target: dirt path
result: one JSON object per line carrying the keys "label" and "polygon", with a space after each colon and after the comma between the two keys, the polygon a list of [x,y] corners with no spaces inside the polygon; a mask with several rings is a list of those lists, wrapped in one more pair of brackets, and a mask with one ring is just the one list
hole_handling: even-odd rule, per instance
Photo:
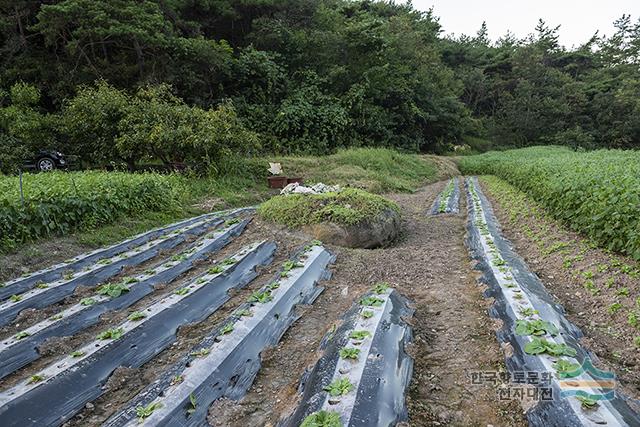
{"label": "dirt path", "polygon": [[333,279],[326,283],[326,290],[312,307],[306,308],[303,316],[287,333],[277,347],[264,356],[264,364],[249,394],[239,402],[219,401],[210,410],[209,423],[220,426],[275,425],[280,417],[295,407],[298,395],[296,391],[301,374],[319,358],[318,345],[323,335],[338,322],[340,317],[360,295],[377,282],[388,281],[415,303],[414,332],[415,344],[410,351],[415,358],[414,373],[408,397],[409,424],[413,426],[450,425],[504,426],[525,424],[518,404],[498,401],[494,388],[472,386],[470,373],[476,371],[497,371],[503,369],[503,355],[495,338],[493,326],[486,312],[487,305],[476,282],[464,243],[465,225],[464,203],[459,216],[427,217],[426,212],[446,182],[439,182],[413,194],[391,196],[402,207],[404,235],[393,247],[379,250],[354,250],[332,247],[337,256]]}

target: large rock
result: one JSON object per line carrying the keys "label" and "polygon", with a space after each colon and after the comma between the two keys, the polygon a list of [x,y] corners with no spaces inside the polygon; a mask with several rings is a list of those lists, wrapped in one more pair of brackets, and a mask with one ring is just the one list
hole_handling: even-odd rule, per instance
{"label": "large rock", "polygon": [[323,223],[308,225],[303,227],[304,232],[323,242],[351,248],[375,248],[388,245],[398,236],[401,224],[399,213],[391,209],[387,209],[371,220],[364,221],[354,225],[344,225],[333,223]]}

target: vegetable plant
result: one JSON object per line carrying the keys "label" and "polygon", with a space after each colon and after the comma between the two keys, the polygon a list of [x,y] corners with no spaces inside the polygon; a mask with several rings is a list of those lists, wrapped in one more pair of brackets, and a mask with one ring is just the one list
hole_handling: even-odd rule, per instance
{"label": "vegetable plant", "polygon": [[344,359],[353,359],[357,360],[360,353],[360,349],[354,348],[341,348],[339,352],[339,356]]}
{"label": "vegetable plant", "polygon": [[564,359],[560,359],[554,363],[554,367],[558,376],[558,378],[562,379],[569,378],[573,378],[581,373],[577,370],[581,367],[579,364],[570,362]]}
{"label": "vegetable plant", "polygon": [[157,409],[161,408],[163,405],[159,402],[153,402],[145,406],[140,406],[136,407],[136,415],[140,421],[142,421],[152,415],[153,412]]}
{"label": "vegetable plant", "polygon": [[327,391],[331,397],[338,397],[346,394],[352,390],[354,386],[351,383],[348,378],[344,377],[335,380],[327,386],[324,387],[323,390]]}
{"label": "vegetable plant", "polygon": [[558,328],[550,322],[542,320],[516,320],[516,334],[525,336],[530,335],[541,336],[547,334],[554,336],[558,334]]}
{"label": "vegetable plant", "polygon": [[382,306],[385,300],[374,296],[365,296],[367,297],[363,297],[360,301],[360,305],[374,307],[378,307]]}
{"label": "vegetable plant", "polygon": [[555,356],[563,356],[576,357],[577,352],[574,348],[570,347],[563,343],[559,344],[551,342],[543,338],[534,337],[531,342],[526,344],[524,349],[527,354],[536,355],[546,353]]}
{"label": "vegetable plant", "polygon": [[98,334],[97,339],[104,340],[110,339],[115,340],[121,338],[125,331],[121,328],[111,328],[107,330],[102,332],[103,333]]}
{"label": "vegetable plant", "polygon": [[112,284],[106,284],[102,286],[98,289],[98,294],[108,296],[112,298],[116,298],[130,290],[124,282]]}
{"label": "vegetable plant", "polygon": [[340,417],[339,413],[332,411],[319,411],[314,413],[313,413],[306,417],[301,424],[300,427],[343,427]]}
{"label": "vegetable plant", "polygon": [[349,336],[352,339],[358,340],[362,340],[367,337],[371,335],[372,334],[368,331],[364,330],[360,330],[358,331],[352,331]]}
{"label": "vegetable plant", "polygon": [[144,312],[138,311],[134,311],[128,316],[128,320],[135,321],[137,321],[146,318],[147,316]]}

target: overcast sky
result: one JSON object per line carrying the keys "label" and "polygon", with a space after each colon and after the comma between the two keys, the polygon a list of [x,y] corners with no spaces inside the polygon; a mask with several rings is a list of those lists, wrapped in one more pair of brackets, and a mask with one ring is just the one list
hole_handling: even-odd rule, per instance
{"label": "overcast sky", "polygon": [[599,29],[601,34],[611,35],[613,31],[612,22],[625,14],[631,14],[634,21],[640,17],[640,0],[522,0],[518,1],[496,0],[413,0],[413,6],[420,10],[427,10],[432,7],[439,18],[445,34],[467,34],[472,35],[476,33],[483,21],[487,22],[490,36],[494,40],[503,35],[509,30],[521,39],[533,31],[539,18],[543,18],[550,26],[560,25],[560,42],[568,47],[580,45],[588,40]]}

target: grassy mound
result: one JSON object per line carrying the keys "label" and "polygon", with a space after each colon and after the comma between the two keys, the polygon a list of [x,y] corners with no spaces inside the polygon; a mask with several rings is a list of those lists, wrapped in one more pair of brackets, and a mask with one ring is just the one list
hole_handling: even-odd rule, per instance
{"label": "grassy mound", "polygon": [[374,148],[359,148],[340,151],[332,155],[316,157],[301,157],[295,156],[270,158],[269,161],[280,162],[283,166],[286,175],[304,177],[307,182],[322,182],[328,184],[339,184],[364,189],[373,193],[398,192],[411,192],[423,185],[436,180],[437,170],[434,164],[414,154],[404,154],[390,149]]}
{"label": "grassy mound", "polygon": [[326,222],[330,222],[342,225],[355,225],[373,219],[386,210],[400,211],[398,205],[380,196],[361,190],[349,188],[337,193],[328,193],[316,195],[307,195],[297,194],[276,196],[265,202],[259,207],[258,212],[262,218],[291,227],[295,227]]}

